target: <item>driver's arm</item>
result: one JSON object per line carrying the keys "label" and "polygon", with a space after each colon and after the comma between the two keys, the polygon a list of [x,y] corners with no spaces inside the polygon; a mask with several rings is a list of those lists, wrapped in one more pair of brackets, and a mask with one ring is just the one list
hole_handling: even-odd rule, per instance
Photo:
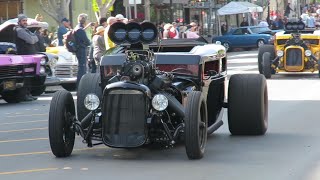
{"label": "driver's arm", "polygon": [[29,44],[33,44],[37,43],[39,39],[38,38],[37,36],[29,31],[22,28],[17,28],[17,36],[21,39],[22,39],[28,43]]}

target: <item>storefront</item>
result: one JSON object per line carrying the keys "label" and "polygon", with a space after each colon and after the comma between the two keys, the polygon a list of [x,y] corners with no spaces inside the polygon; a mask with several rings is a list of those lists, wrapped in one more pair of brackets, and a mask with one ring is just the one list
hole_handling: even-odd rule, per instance
{"label": "storefront", "polygon": [[10,0],[12,1],[4,0],[0,0],[0,24],[5,21],[9,19],[16,18],[18,14],[22,13],[23,11],[23,2],[19,0]]}

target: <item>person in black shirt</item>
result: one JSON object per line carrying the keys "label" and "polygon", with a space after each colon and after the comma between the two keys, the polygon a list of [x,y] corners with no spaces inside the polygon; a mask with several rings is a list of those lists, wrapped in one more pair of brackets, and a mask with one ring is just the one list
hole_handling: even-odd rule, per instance
{"label": "person in black shirt", "polygon": [[241,22],[240,27],[249,26],[249,25],[245,17],[243,17],[243,21]]}

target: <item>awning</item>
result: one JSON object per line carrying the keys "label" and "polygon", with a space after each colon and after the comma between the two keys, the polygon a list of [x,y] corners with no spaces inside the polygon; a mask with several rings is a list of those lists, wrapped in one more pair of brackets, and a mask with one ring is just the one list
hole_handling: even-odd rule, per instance
{"label": "awning", "polygon": [[218,14],[221,15],[227,15],[238,14],[254,12],[263,12],[263,8],[257,5],[247,2],[235,2],[233,1],[224,6],[219,9],[218,10]]}

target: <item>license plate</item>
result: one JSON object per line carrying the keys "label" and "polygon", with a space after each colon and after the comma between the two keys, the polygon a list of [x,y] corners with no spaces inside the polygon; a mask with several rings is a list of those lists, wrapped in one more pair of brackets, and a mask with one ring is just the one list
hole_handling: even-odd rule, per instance
{"label": "license plate", "polygon": [[15,81],[5,81],[4,84],[4,89],[7,90],[15,90],[16,89],[16,85]]}

